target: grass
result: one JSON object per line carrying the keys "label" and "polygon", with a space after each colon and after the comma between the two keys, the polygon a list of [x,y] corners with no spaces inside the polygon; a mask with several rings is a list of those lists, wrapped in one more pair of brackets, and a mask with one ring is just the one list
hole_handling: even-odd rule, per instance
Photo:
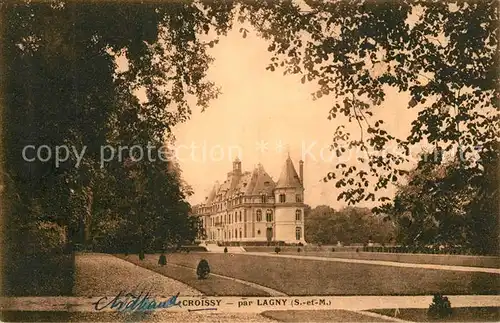
{"label": "grass", "polygon": [[[337,251],[333,252],[329,249],[325,248],[321,251],[315,250],[313,251],[301,248],[301,253],[297,252],[297,248],[289,249],[283,249],[282,254],[338,258],[369,260],[390,261],[408,263],[445,265],[466,266],[489,268],[498,268],[500,265],[500,257],[486,256],[473,256],[455,255],[433,254],[416,254],[394,253],[363,252],[347,251]],[[273,252],[274,250],[266,252]]]}
{"label": "grass", "polygon": [[[295,296],[306,295],[428,295],[438,293],[450,295],[465,294],[496,294],[500,275],[472,272],[461,272],[413,268],[404,268],[366,264],[334,262],[306,259],[298,259],[275,257],[263,257],[254,255],[242,254],[195,253],[184,254],[176,253],[167,255],[167,262],[195,268],[201,258],[205,258],[209,263],[211,272],[252,282]],[[149,263],[156,266],[159,255],[153,255]],[[188,280],[182,277],[182,282],[192,283],[194,279]],[[175,278],[170,272],[166,272],[167,276]]]}
{"label": "grass", "polygon": [[[195,270],[169,265],[171,255],[167,255],[167,265],[162,267],[158,265],[159,254],[155,255],[147,254],[144,260],[140,261],[137,255],[131,255],[127,256],[121,255],[115,255],[118,257],[171,278],[175,279],[192,287],[200,291],[205,295],[210,296],[270,296],[269,294],[263,291],[244,284],[227,279],[210,275],[207,279],[199,280],[197,277]],[[197,259],[201,259],[202,254],[198,254]],[[182,254],[189,257],[192,254]],[[196,265],[191,268],[196,268],[198,261]]]}
{"label": "grass", "polygon": [[390,322],[389,320],[385,320],[381,318],[375,318],[358,313],[345,310],[289,310],[285,311],[266,311],[260,314],[268,318],[282,322]]}
{"label": "grass", "polygon": [[[399,309],[399,312],[396,317],[403,320],[407,320],[417,322],[500,322],[500,307],[464,307],[462,308],[453,308],[453,314],[448,318],[436,320],[430,319],[427,315],[427,309],[415,309],[411,308],[407,309]],[[395,309],[377,309],[375,310],[370,310],[370,312],[376,313],[392,317],[394,317]]]}

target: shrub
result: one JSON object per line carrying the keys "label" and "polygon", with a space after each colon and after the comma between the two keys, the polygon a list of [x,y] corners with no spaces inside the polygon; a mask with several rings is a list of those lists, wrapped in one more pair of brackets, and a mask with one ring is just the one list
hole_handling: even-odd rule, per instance
{"label": "shrub", "polygon": [[429,307],[428,311],[428,315],[430,318],[437,319],[445,318],[451,316],[452,312],[451,304],[447,297],[439,294],[435,294],[433,298],[433,300]]}
{"label": "shrub", "polygon": [[140,260],[144,260],[145,257],[144,252],[142,249],[139,253],[139,258]]}
{"label": "shrub", "polygon": [[356,248],[356,252],[359,252],[359,248]]}
{"label": "shrub", "polygon": [[208,263],[207,260],[203,259],[201,259],[197,267],[197,273],[198,279],[206,279],[208,276],[210,272],[210,268]]}
{"label": "shrub", "polygon": [[335,248],[333,246],[331,250],[333,252],[335,252]]}
{"label": "shrub", "polygon": [[301,248],[299,247],[297,250],[297,252],[301,252]]}
{"label": "shrub", "polygon": [[227,247],[224,248],[224,253],[227,253],[228,251]]}
{"label": "shrub", "polygon": [[278,253],[282,250],[281,249],[280,247],[275,247],[275,253],[278,254],[280,254]]}
{"label": "shrub", "polygon": [[303,244],[304,243],[300,242],[299,241],[298,246],[303,246]]}
{"label": "shrub", "polygon": [[158,264],[162,266],[166,265],[167,263],[165,254],[162,253],[159,258]]}

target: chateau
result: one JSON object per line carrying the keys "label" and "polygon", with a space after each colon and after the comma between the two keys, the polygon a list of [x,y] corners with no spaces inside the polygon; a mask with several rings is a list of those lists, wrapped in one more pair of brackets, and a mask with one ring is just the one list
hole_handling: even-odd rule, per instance
{"label": "chateau", "polygon": [[237,158],[233,163],[233,170],[227,173],[227,177],[222,183],[216,182],[203,204],[193,206],[193,214],[201,217],[207,240],[218,242],[260,242],[281,241],[287,243],[305,243],[304,236],[304,208],[303,161],[299,161],[299,177],[289,155],[283,166],[278,182],[274,182],[260,163],[252,172],[242,172],[241,161]]}

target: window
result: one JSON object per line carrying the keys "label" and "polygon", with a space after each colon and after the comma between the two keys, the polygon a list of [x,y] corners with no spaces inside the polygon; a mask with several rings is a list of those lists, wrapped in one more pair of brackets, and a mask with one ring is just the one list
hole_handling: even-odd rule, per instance
{"label": "window", "polygon": [[258,222],[262,221],[262,212],[259,208],[256,212],[256,221]]}
{"label": "window", "polygon": [[296,194],[296,202],[302,202],[302,198],[300,194]]}
{"label": "window", "polygon": [[261,197],[261,203],[266,203],[266,197],[267,196],[263,195]]}
{"label": "window", "polygon": [[244,221],[246,224],[247,220],[247,212],[246,211],[248,210],[244,209],[243,213],[244,211]]}
{"label": "window", "polygon": [[266,212],[266,221],[269,222],[273,222],[273,211],[270,209],[269,208]]}
{"label": "window", "polygon": [[257,234],[260,235],[261,231],[259,230],[257,230]]}
{"label": "window", "polygon": [[242,231],[240,228],[240,233],[239,236],[241,240],[242,237]]}
{"label": "window", "polygon": [[280,194],[279,197],[280,203],[285,203],[286,201],[286,195],[284,194]]}
{"label": "window", "polygon": [[300,240],[301,238],[301,227],[296,227],[296,240]]}
{"label": "window", "polygon": [[301,221],[302,215],[302,213],[300,209],[297,209],[295,213],[296,217],[296,221]]}
{"label": "window", "polygon": [[242,213],[240,210],[239,215],[239,222],[242,222]]}

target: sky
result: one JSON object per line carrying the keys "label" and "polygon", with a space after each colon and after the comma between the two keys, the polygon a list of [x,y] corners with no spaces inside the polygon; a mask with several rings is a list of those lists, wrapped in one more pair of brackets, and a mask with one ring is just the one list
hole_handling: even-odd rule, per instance
{"label": "sky", "polygon": [[[208,71],[208,78],[221,87],[222,94],[212,102],[206,111],[201,112],[201,108],[195,108],[190,120],[174,128],[179,161],[185,181],[193,187],[195,194],[188,199],[191,204],[202,203],[215,181],[222,182],[231,170],[234,158],[239,155],[243,170],[251,171],[259,162],[276,182],[288,153],[298,171],[298,160],[304,160],[305,202],[313,207],[324,203],[338,209],[346,204],[336,200],[340,190],[335,189],[334,181],[326,183],[321,180],[330,171],[334,171],[337,160],[329,157],[333,154],[329,149],[335,129],[343,123],[352,134],[360,134],[357,124],[347,125],[343,119],[327,120],[328,113],[333,104],[338,103],[332,95],[313,101],[311,94],[318,90],[316,83],[300,83],[301,75],[283,75],[282,70],[272,72],[265,69],[272,55],[267,51],[268,43],[252,31],[244,39],[238,31],[240,26],[236,25],[209,53],[216,59]],[[416,115],[416,111],[406,110],[410,95],[389,89],[384,104],[374,109],[374,118],[383,119],[388,132],[402,139],[409,134],[410,124]]]}

